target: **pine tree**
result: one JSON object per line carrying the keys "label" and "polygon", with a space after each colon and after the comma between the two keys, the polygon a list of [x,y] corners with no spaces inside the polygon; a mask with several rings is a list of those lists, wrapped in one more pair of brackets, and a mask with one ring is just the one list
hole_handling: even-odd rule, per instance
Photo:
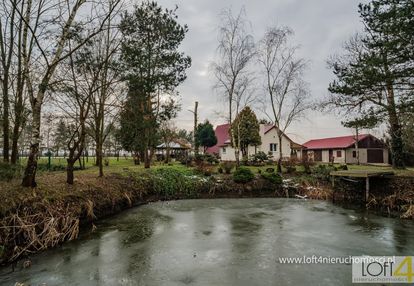
{"label": "pine tree", "polygon": [[399,111],[404,100],[408,97],[412,97],[414,87],[412,74],[414,70],[414,54],[413,50],[414,36],[414,7],[412,1],[380,0],[375,0],[367,4],[360,4],[359,10],[365,29],[364,34],[358,35],[349,41],[346,46],[347,55],[329,62],[337,79],[330,84],[329,89],[332,94],[330,102],[339,107],[345,108],[347,112],[356,111],[363,116],[369,113],[375,114],[378,120],[385,120],[389,127],[393,166],[397,168],[404,168],[404,149],[401,124],[399,118]]}
{"label": "pine tree", "polygon": [[175,88],[186,79],[186,70],[191,64],[191,59],[178,50],[188,30],[186,25],[182,26],[177,21],[175,10],[164,10],[155,2],[146,1],[135,6],[133,12],[127,12],[123,15],[120,27],[123,37],[121,58],[124,69],[124,76],[128,83],[128,97],[121,114],[121,140],[125,149],[141,153],[145,162],[145,167],[149,168],[152,151],[156,143],[157,130],[161,123],[175,116],[179,107],[172,96],[176,94]]}

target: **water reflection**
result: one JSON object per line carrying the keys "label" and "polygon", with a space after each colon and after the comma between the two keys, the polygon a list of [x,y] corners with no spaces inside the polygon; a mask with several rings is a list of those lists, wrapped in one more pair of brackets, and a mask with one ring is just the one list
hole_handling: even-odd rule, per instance
{"label": "water reflection", "polygon": [[151,204],[130,210],[98,224],[98,231],[84,235],[82,239],[75,241],[33,257],[33,267],[8,274],[8,267],[1,270],[0,285],[13,285],[16,281],[39,286],[42,282],[48,285],[290,285],[300,284],[319,285],[349,285],[352,270],[349,265],[288,265],[278,263],[278,257],[301,257],[305,255],[337,256],[360,255],[411,255],[414,250],[414,226],[412,222],[380,217],[355,210],[346,210],[326,202],[277,199],[242,199],[238,200],[198,200]]}

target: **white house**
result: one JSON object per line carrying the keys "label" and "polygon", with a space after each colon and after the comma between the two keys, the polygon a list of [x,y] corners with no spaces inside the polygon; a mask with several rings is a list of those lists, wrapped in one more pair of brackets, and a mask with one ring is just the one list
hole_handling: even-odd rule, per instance
{"label": "white house", "polygon": [[[248,157],[260,151],[272,156],[273,160],[279,160],[279,151],[280,149],[278,136],[276,127],[273,125],[260,124],[260,128],[259,133],[261,137],[262,144],[257,146],[248,146]],[[230,124],[225,124],[216,126],[215,132],[217,139],[217,144],[214,146],[207,149],[207,152],[211,154],[218,154],[222,161],[236,161],[235,151],[233,147],[231,147],[231,140],[229,132]],[[302,146],[292,141],[289,137],[284,134],[282,138],[282,158],[289,158],[292,156],[296,156],[300,157],[301,153],[300,151]],[[240,160],[242,155],[240,154]]]}

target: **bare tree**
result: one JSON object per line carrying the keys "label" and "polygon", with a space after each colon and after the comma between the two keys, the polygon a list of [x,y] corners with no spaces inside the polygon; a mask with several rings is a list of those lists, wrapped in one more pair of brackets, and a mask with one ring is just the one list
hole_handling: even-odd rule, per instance
{"label": "bare tree", "polygon": [[[228,102],[228,120],[231,125],[233,118],[238,114],[239,104],[249,82],[249,65],[255,53],[253,37],[247,31],[247,19],[243,8],[235,17],[230,9],[223,11],[221,25],[219,28],[219,47],[218,45],[219,60],[212,65],[214,74],[216,78],[217,82],[216,86],[222,93],[223,98]],[[237,163],[239,166],[239,159],[240,149],[237,145],[233,143]],[[235,142],[234,134],[230,130],[232,142]],[[236,110],[233,103],[236,102]]]}
{"label": "bare tree", "polygon": [[295,121],[301,118],[309,107],[308,100],[307,100],[309,93],[307,85],[303,79],[303,73],[306,67],[306,63],[304,59],[295,59],[295,53],[298,47],[290,46],[288,42],[289,38],[293,33],[290,28],[282,27],[272,27],[267,30],[264,37],[260,42],[258,54],[258,58],[265,75],[265,82],[264,84],[267,95],[265,101],[264,113],[268,112],[267,106],[270,106],[270,117],[277,129],[279,144],[278,172],[281,172],[281,163],[283,155],[282,145],[282,139],[289,126]]}
{"label": "bare tree", "polygon": [[[30,187],[35,187],[36,183],[35,179],[37,166],[37,158],[39,150],[42,107],[46,96],[53,85],[53,78],[60,63],[65,60],[103,30],[107,21],[111,14],[105,7],[109,1],[65,0],[32,0],[35,2],[34,17],[30,17],[28,22],[23,16],[23,11],[18,11],[19,16],[22,17],[33,40],[36,51],[28,61],[37,61],[41,63],[36,70],[38,82],[28,85],[28,90],[32,114],[32,124],[33,132],[31,146],[26,168],[22,183],[23,186]],[[84,39],[69,49],[67,44],[70,39],[76,37],[79,29],[82,25],[89,25],[94,22],[94,27]],[[90,11],[89,15],[83,17],[83,21],[77,20],[80,9],[84,6],[86,7],[85,11]],[[116,7],[120,0],[110,0],[112,10]],[[32,68],[29,74],[33,74],[34,70]],[[27,81],[33,80],[28,76]]]}
{"label": "bare tree", "polygon": [[[95,38],[92,45],[94,47],[92,51],[96,62],[103,63],[101,71],[98,76],[99,85],[92,98],[92,104],[91,109],[92,113],[92,117],[89,123],[92,138],[94,139],[96,148],[96,164],[99,168],[99,176],[103,177],[103,145],[106,139],[113,129],[114,122],[117,118],[119,108],[122,95],[125,90],[123,83],[120,80],[120,73],[117,67],[118,53],[120,45],[119,31],[114,27],[109,19],[106,30]],[[117,14],[118,10],[113,13]]]}
{"label": "bare tree", "polygon": [[15,42],[17,37],[16,26],[17,11],[16,13],[17,0],[12,0],[8,1],[4,1],[1,5],[0,14],[1,17],[0,22],[0,56],[1,70],[0,77],[2,93],[2,117],[3,139],[3,159],[5,162],[9,162],[10,136],[10,100],[9,96],[12,77],[12,71],[13,51],[15,47]]}

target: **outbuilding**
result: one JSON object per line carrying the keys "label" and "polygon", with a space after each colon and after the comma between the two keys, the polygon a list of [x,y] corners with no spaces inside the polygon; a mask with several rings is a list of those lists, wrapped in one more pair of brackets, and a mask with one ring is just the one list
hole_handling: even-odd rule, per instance
{"label": "outbuilding", "polygon": [[303,151],[309,160],[316,162],[323,162],[330,163],[328,162],[355,164],[388,164],[389,162],[388,148],[384,142],[370,134],[362,134],[357,137],[353,135],[349,136],[336,137],[310,140],[302,145],[307,149]]}

